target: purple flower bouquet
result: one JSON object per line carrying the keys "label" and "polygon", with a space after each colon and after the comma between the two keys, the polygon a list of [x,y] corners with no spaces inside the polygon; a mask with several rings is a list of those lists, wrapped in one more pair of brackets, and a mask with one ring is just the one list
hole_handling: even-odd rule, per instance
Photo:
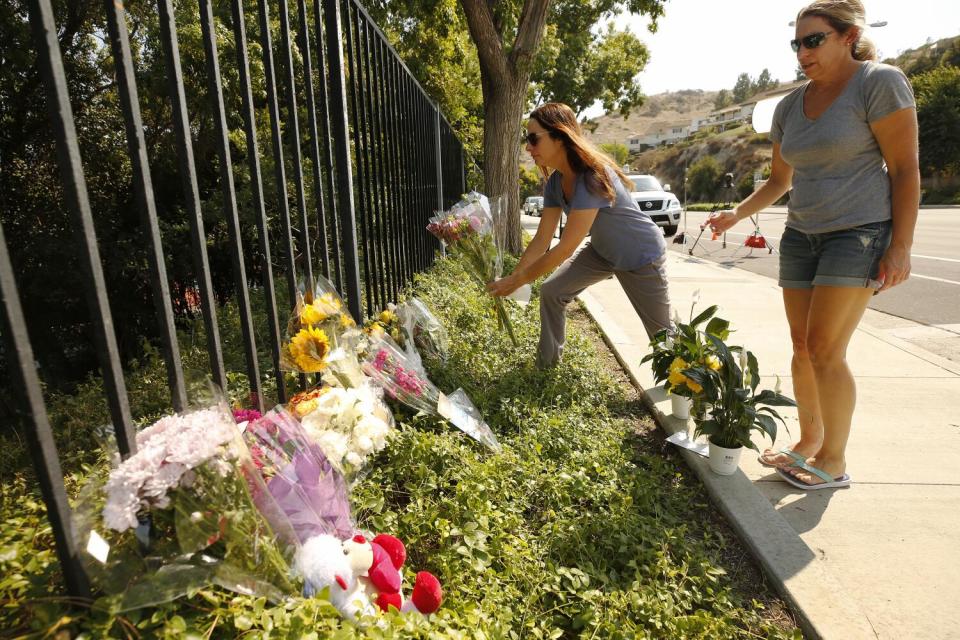
{"label": "purple flower bouquet", "polygon": [[269,522],[290,522],[293,536],[291,543],[301,544],[311,537],[321,534],[328,534],[343,539],[351,538],[354,532],[348,493],[344,479],[320,448],[293,416],[281,408],[276,408],[265,415],[248,423],[243,436],[253,455],[253,461],[265,482],[266,495],[254,495],[254,501]]}

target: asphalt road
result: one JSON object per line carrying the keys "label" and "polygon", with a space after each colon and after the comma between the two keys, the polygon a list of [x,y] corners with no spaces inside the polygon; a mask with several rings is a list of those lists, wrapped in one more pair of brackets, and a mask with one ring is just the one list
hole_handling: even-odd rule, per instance
{"label": "asphalt road", "polygon": [[[912,272],[909,281],[875,296],[870,305],[871,309],[926,325],[930,325],[960,332],[960,208],[920,209],[912,255]],[[775,278],[778,272],[778,254],[746,247],[742,244],[752,231],[752,225],[747,221],[742,221],[727,234],[727,248],[723,248],[722,238],[713,242],[709,230],[705,231],[695,247],[693,243],[699,232],[699,226],[707,217],[707,213],[689,212],[686,225],[688,242],[684,245],[670,243],[670,249],[676,251],[693,251],[693,255]],[[774,248],[778,248],[786,217],[785,209],[767,209],[759,215],[759,230]]]}
{"label": "asphalt road", "polygon": [[[865,319],[872,325],[909,342],[954,361],[960,363],[960,208],[926,208],[920,210],[912,254],[912,273],[909,281],[873,297]],[[785,208],[771,208],[759,214],[759,229],[774,248],[774,252],[742,246],[753,228],[749,221],[742,221],[727,234],[727,247],[723,248],[722,239],[712,241],[709,230],[705,231],[697,244],[693,244],[699,232],[699,224],[707,218],[707,213],[689,212],[686,221],[686,244],[675,244],[668,238],[668,246],[672,251],[687,252],[692,248],[694,256],[754,272],[776,280],[778,273],[778,248],[786,217]],[[531,233],[535,232],[539,218],[522,216],[523,226]]]}

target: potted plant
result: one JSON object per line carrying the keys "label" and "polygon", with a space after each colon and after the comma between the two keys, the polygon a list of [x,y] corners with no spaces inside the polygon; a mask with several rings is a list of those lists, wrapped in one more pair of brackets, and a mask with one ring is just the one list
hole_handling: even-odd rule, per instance
{"label": "potted plant", "polygon": [[741,347],[727,346],[719,337],[708,334],[707,338],[720,361],[720,367],[696,366],[684,370],[683,374],[701,387],[700,397],[710,406],[704,417],[696,421],[695,436],[708,435],[711,469],[722,475],[730,475],[737,469],[742,448],[746,446],[759,451],[751,439],[751,432],[757,431],[776,441],[777,421],[786,426],[782,418],[772,406],[796,406],[795,401],[779,393],[780,379],[773,390],[763,390],[758,393],[759,378],[757,361],[753,353]]}
{"label": "potted plant", "polygon": [[[663,384],[666,391],[671,395],[673,415],[680,419],[688,419],[692,405],[695,417],[702,411],[703,405],[699,397],[702,387],[698,382],[685,375],[684,371],[692,367],[720,368],[720,361],[706,337],[711,335],[723,341],[729,336],[729,321],[714,316],[718,308],[715,304],[693,318],[693,310],[699,298],[699,290],[694,294],[690,312],[691,320],[685,324],[675,315],[673,329],[663,329],[654,336],[650,344],[652,351],[641,360],[641,364],[650,360],[655,381]],[[698,328],[705,323],[705,327],[702,331]]]}

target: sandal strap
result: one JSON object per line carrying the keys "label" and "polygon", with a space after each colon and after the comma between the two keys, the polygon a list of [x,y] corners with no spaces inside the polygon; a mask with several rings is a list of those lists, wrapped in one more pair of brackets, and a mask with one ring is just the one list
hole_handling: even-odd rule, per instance
{"label": "sandal strap", "polygon": [[827,483],[835,482],[835,478],[830,475],[821,469],[814,467],[803,461],[797,461],[796,467],[813,474],[817,476]]}

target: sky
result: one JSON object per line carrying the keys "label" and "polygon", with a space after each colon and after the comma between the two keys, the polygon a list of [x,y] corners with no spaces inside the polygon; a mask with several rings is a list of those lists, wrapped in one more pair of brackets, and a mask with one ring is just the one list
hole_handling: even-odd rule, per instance
{"label": "sky", "polygon": [[[639,78],[643,92],[649,95],[685,89],[700,89],[712,91],[733,87],[739,74],[745,72],[755,79],[767,67],[774,78],[786,82],[795,79],[796,57],[788,45],[794,34],[794,28],[787,25],[810,0],[666,0],[665,14],[658,22],[658,31],[653,35],[646,29],[649,21],[645,16],[623,14],[613,22],[618,29],[628,28],[646,44],[650,52],[650,60]],[[928,40],[960,35],[960,3],[955,0],[864,0],[868,23],[887,21],[887,26],[867,28],[867,35],[877,45],[881,59],[894,56],[904,50],[918,47]],[[603,110],[595,106],[584,113],[590,117],[601,114]]]}

